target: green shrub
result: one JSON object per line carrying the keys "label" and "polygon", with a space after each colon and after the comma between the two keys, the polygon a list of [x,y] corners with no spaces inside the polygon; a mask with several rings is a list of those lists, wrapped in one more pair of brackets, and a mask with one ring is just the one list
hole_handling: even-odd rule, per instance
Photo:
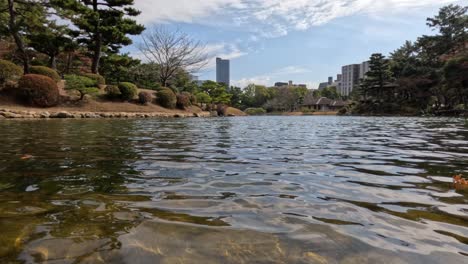
{"label": "green shrub", "polygon": [[113,85],[107,85],[105,89],[107,99],[116,99],[121,98],[121,94],[120,90],[117,86]]}
{"label": "green shrub", "polygon": [[105,85],[106,83],[106,81],[104,77],[98,74],[86,73],[87,74],[83,74],[83,76],[88,78],[94,80],[96,85],[94,86]]}
{"label": "green shrub", "polygon": [[177,99],[175,93],[170,89],[168,87],[157,92],[157,103],[163,107],[172,109],[176,107],[177,103]]}
{"label": "green shrub", "polygon": [[22,94],[29,103],[34,106],[45,107],[49,107],[57,105],[59,101],[59,91],[56,82],[52,79],[46,76],[34,74],[27,74],[22,77],[19,81],[19,88]]}
{"label": "green shrub", "polygon": [[79,92],[80,94],[80,100],[83,100],[84,96],[88,94],[95,94],[99,93],[99,88],[95,87],[96,83],[95,80],[82,76],[74,75],[68,75],[64,77],[66,81],[65,85],[65,89],[68,90],[74,90]]}
{"label": "green shrub", "polygon": [[121,99],[124,100],[128,101],[133,100],[135,96],[136,96],[138,91],[137,86],[131,83],[127,82],[121,82],[123,83],[119,83],[118,87],[120,91],[121,95]]}
{"label": "green shrub", "polygon": [[23,72],[22,68],[13,63],[9,61],[4,60],[0,60],[0,88],[1,88],[9,81],[15,81],[19,79],[22,76]]}
{"label": "green shrub", "polygon": [[300,110],[300,112],[307,113],[313,113],[316,111],[313,109],[308,108],[310,107],[301,107]]}
{"label": "green shrub", "polygon": [[60,75],[53,69],[43,66],[31,66],[30,69],[30,73],[32,74],[43,75],[48,77],[52,79],[56,82],[59,82],[61,79]]}
{"label": "green shrub", "polygon": [[244,112],[249,115],[262,115],[266,114],[266,110],[262,108],[249,108],[244,111]]}
{"label": "green shrub", "polygon": [[138,96],[139,100],[138,98],[139,103],[144,105],[148,104],[152,101],[152,97],[151,93],[143,91],[138,94]]}
{"label": "green shrub", "polygon": [[183,92],[179,94],[178,93],[176,98],[177,100],[176,104],[178,108],[183,110],[185,109],[191,105],[191,101],[190,100],[191,94],[186,92]]}
{"label": "green shrub", "polygon": [[202,92],[195,94],[196,100],[196,101],[203,104],[203,103],[206,104],[211,103],[212,99],[207,93]]}

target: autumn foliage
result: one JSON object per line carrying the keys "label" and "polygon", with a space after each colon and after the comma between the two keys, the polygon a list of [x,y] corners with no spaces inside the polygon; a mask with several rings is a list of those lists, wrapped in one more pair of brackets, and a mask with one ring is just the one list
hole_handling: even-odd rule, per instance
{"label": "autumn foliage", "polygon": [[19,88],[22,94],[31,106],[46,107],[56,106],[59,102],[59,91],[56,82],[50,78],[46,76],[33,74],[27,74],[22,77],[19,81]]}

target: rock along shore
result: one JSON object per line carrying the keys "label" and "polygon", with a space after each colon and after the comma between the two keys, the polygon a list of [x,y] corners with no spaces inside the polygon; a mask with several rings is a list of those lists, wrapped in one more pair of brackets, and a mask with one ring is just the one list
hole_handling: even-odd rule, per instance
{"label": "rock along shore", "polygon": [[209,112],[191,113],[173,113],[151,112],[136,112],[138,113],[130,112],[91,112],[59,111],[55,112],[43,111],[26,111],[6,109],[0,109],[0,119],[68,119],[75,119],[108,118],[169,118],[173,117],[177,118],[198,117],[209,117],[211,116]]}

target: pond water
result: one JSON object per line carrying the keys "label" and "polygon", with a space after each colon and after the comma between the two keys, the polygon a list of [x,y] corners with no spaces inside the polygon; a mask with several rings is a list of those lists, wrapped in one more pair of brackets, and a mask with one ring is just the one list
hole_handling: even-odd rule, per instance
{"label": "pond water", "polygon": [[242,117],[236,118],[188,119],[0,121],[0,263],[209,263],[468,263],[468,190],[454,188],[452,177],[456,174],[468,175],[468,125],[461,119],[339,117]]}

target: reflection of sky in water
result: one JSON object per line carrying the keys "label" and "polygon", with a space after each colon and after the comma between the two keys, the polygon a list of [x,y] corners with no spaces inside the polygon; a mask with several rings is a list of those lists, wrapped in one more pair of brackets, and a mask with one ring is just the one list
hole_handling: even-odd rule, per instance
{"label": "reflection of sky in water", "polygon": [[[22,226],[33,226],[36,230],[24,229],[11,235],[24,237],[24,245],[16,250],[22,259],[59,259],[68,254],[71,259],[82,258],[91,262],[99,257],[114,262],[127,255],[123,261],[129,263],[134,259],[194,263],[202,259],[213,261],[228,260],[233,263],[244,260],[316,263],[329,262],[360,263],[385,258],[396,263],[416,262],[457,263],[468,255],[468,192],[453,190],[450,177],[458,173],[468,174],[468,129],[458,119],[314,117],[253,117],[226,119],[137,120],[80,121],[50,122],[18,122],[0,127],[0,143],[5,150],[0,156],[2,165],[12,161],[0,171],[0,201],[7,203],[0,207],[0,230],[13,226],[7,219],[26,215],[39,216],[37,222],[23,218]],[[15,160],[17,153],[26,153],[34,156],[33,160],[22,162]],[[24,213],[14,209],[15,202],[25,207]],[[33,126],[42,127],[34,134],[30,133]],[[331,241],[320,246],[317,241]]]}

